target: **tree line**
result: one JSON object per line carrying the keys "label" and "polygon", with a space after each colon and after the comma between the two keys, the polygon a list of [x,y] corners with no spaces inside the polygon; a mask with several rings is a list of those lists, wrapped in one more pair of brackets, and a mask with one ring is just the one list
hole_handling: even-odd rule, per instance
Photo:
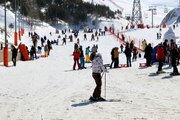
{"label": "tree line", "polygon": [[[62,20],[69,23],[73,23],[77,24],[81,22],[85,22],[87,19],[88,15],[95,15],[101,17],[114,18],[115,13],[109,9],[109,7],[102,5],[94,5],[90,3],[84,2],[81,0],[16,0],[16,5],[20,6],[18,7],[17,7],[21,13],[22,14],[27,17],[30,17],[35,19],[39,19],[43,21],[55,21],[58,19]],[[9,1],[11,3],[9,7],[13,10],[15,10],[15,0],[6,0]],[[0,0],[0,4],[4,4],[2,0]]]}

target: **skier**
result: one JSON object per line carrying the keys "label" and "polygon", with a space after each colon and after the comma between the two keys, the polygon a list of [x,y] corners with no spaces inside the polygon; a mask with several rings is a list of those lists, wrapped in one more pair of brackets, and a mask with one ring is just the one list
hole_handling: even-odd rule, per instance
{"label": "skier", "polygon": [[95,40],[95,37],[93,33],[91,36],[91,41]]}
{"label": "skier", "polygon": [[80,51],[80,69],[86,69],[85,64],[84,57],[84,53],[81,45],[79,49]]}
{"label": "skier", "polygon": [[79,61],[80,57],[80,50],[79,49],[75,49],[73,53],[74,59],[73,71],[74,69],[75,71],[76,63],[78,65],[78,69],[80,69],[80,65]]}
{"label": "skier", "polygon": [[124,46],[122,44],[120,46],[121,52],[122,54]]}
{"label": "skier", "polygon": [[127,63],[127,67],[131,67],[131,52],[132,52],[130,48],[129,43],[127,43],[125,49],[124,54],[125,52]]}
{"label": "skier", "polygon": [[105,99],[101,97],[101,90],[102,82],[101,78],[102,79],[101,75],[102,71],[107,72],[107,71],[103,65],[103,61],[102,57],[100,53],[98,53],[98,55],[97,53],[92,61],[92,77],[94,78],[96,85],[95,89],[94,90],[93,94],[90,98],[91,101],[105,101]]}
{"label": "skier", "polygon": [[132,51],[134,47],[134,43],[133,39],[130,43],[130,48]]}
{"label": "skier", "polygon": [[70,42],[73,42],[73,35],[69,35]]}
{"label": "skier", "polygon": [[41,47],[44,47],[44,40],[42,36],[41,39]]}
{"label": "skier", "polygon": [[49,51],[47,43],[44,47],[44,56],[47,57],[48,57],[48,56],[49,52],[48,54]]}
{"label": "skier", "polygon": [[114,56],[114,52],[115,48],[114,47],[111,51],[111,59],[112,61],[110,65],[110,68],[112,68],[112,66],[115,61]]}
{"label": "skier", "polygon": [[170,54],[169,49],[168,40],[166,38],[165,41],[163,43],[164,52],[165,58],[165,63],[167,63],[168,65],[169,61],[169,56]]}
{"label": "skier", "polygon": [[36,51],[36,47],[32,46],[30,52],[30,56],[31,60],[34,60],[35,57],[37,59]]}
{"label": "skier", "polygon": [[121,37],[123,41],[125,41],[125,37],[122,33],[121,36]]}
{"label": "skier", "polygon": [[134,47],[133,50],[133,59],[132,57],[133,61],[136,61],[137,57],[138,51],[136,47]]}
{"label": "skier", "polygon": [[89,55],[90,51],[90,47],[89,45],[86,49],[86,63],[89,63],[90,61],[90,56]]}
{"label": "skier", "polygon": [[146,65],[147,67],[151,66],[151,60],[152,48],[150,43],[146,46],[145,51],[145,53],[144,58],[146,58]]}
{"label": "skier", "polygon": [[88,35],[84,34],[84,40],[87,40],[87,36]]}
{"label": "skier", "polygon": [[176,61],[178,57],[178,53],[177,46],[174,42],[172,45],[171,43],[171,61],[173,68],[173,73],[172,71],[171,75],[180,75],[180,73],[178,71],[177,66],[177,62]]}
{"label": "skier", "polygon": [[65,36],[62,40],[63,41],[62,45],[64,45],[65,44],[66,46],[66,40]]}
{"label": "skier", "polygon": [[48,57],[50,55],[50,51],[52,48],[52,46],[50,40],[48,38],[47,42],[48,50]]}
{"label": "skier", "polygon": [[114,68],[119,68],[119,53],[121,53],[117,50],[120,48],[116,47],[115,46],[114,53],[114,57],[115,63],[114,64]]}
{"label": "skier", "polygon": [[157,72],[156,71],[157,74],[164,73],[164,71],[162,71],[162,68],[165,56],[164,55],[164,49],[162,45],[162,44],[161,42],[158,46],[156,56],[157,61],[158,59],[159,64]]}

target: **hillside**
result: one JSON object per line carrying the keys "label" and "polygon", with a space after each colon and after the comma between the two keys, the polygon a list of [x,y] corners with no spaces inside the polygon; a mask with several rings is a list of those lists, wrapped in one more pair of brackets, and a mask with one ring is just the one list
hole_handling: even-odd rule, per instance
{"label": "hillside", "polygon": [[[152,1],[146,0],[141,0],[141,4],[143,20],[144,24],[146,24],[150,25],[152,21],[151,22],[152,18],[151,17],[152,15],[150,11],[148,11],[150,6],[152,6],[156,7],[157,11],[156,10],[157,14],[158,15],[154,15],[154,24],[157,25],[161,24],[161,23],[163,19],[166,15],[168,13],[164,13],[165,8],[169,9],[167,10],[169,11],[177,7],[178,5],[178,1],[176,0],[165,0],[167,1],[159,0],[160,1],[154,0],[150,0]],[[112,0],[93,0],[94,2],[94,4],[102,4],[110,7],[111,10],[116,11],[116,10],[121,8],[119,8],[120,6],[123,10],[123,16],[131,16],[132,12],[133,2],[133,0],[114,0],[112,3]],[[92,2],[92,0],[83,0],[87,2]]]}

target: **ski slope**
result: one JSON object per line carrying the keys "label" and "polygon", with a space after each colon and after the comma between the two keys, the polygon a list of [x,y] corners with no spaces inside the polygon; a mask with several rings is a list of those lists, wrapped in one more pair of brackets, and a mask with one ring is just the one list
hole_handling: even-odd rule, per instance
{"label": "ski slope", "polygon": [[[161,119],[166,120],[178,119],[180,116],[180,108],[179,103],[180,99],[179,95],[179,84],[180,86],[179,76],[175,77],[171,77],[168,73],[157,76],[154,74],[157,70],[156,64],[149,68],[138,68],[140,62],[144,62],[144,58],[138,58],[138,61],[132,63],[132,67],[130,68],[110,69],[106,76],[106,99],[122,100],[119,102],[108,102],[90,103],[86,101],[92,94],[95,84],[91,74],[90,63],[86,64],[87,69],[72,71],[73,57],[71,56],[74,47],[74,43],[67,42],[67,45],[61,46],[62,45],[56,46],[54,45],[49,57],[26,62],[18,61],[16,67],[12,67],[11,61],[8,68],[3,67],[1,63],[0,76],[1,76],[0,83],[0,118],[4,120],[62,120],[80,120],[86,118],[86,120],[105,120],[103,119],[120,120],[147,119],[157,120]],[[83,47],[83,51],[88,46],[92,47],[95,43],[99,46],[98,50],[103,56],[104,63],[110,63],[111,61],[110,52],[113,47],[118,47],[120,44],[114,37],[108,34],[104,37],[100,37],[99,41],[95,41],[91,42],[89,39],[91,34],[88,34],[88,41],[83,41],[83,33],[81,32],[79,37],[80,39],[80,43]],[[120,54],[120,63],[124,64],[126,62],[124,54]],[[173,70],[167,66],[163,66],[166,72],[170,72]],[[104,96],[104,86],[105,79],[103,76],[102,96]],[[27,41],[28,36],[26,33],[21,42]],[[47,31],[43,32],[50,38],[48,34],[50,29],[47,27]],[[57,35],[53,33],[51,37],[57,38]],[[41,33],[40,29],[37,29],[37,33]]]}
{"label": "ski slope", "polygon": [[[179,87],[180,85],[179,76],[170,77],[169,72],[172,72],[172,68],[168,66],[163,66],[163,68],[167,73],[160,75],[154,75],[157,70],[157,65],[147,68],[139,68],[139,63],[143,63],[146,61],[142,58],[138,58],[136,62],[132,62],[132,68],[128,68],[108,69],[109,73],[106,74],[106,99],[122,100],[119,102],[108,102],[90,103],[86,100],[91,96],[95,86],[95,83],[92,77],[91,64],[89,63],[85,64],[87,69],[72,71],[73,61],[72,54],[76,40],[75,38],[73,42],[67,42],[67,45],[54,45],[49,57],[26,62],[18,60],[16,68],[12,66],[12,62],[9,62],[9,67],[4,67],[2,62],[0,65],[0,119],[3,120],[84,120],[82,119],[91,120],[178,120],[180,117],[180,97],[179,95],[180,91]],[[79,34],[80,43],[83,47],[83,51],[88,46],[92,47],[94,44],[98,44],[98,52],[102,54],[104,64],[110,63],[111,59],[110,52],[113,47],[119,47],[120,45],[119,41],[111,35],[107,33],[106,36],[101,36],[98,41],[90,41],[91,34],[87,34],[88,40],[86,41],[83,40],[83,33],[82,30]],[[153,29],[148,29],[127,31],[123,31],[125,35],[141,39],[145,38],[149,43],[158,43],[162,40],[156,40],[156,33],[160,30],[155,28]],[[37,27],[31,31],[36,32],[41,36],[46,35],[49,40],[57,39],[58,34],[55,34],[55,29],[44,23],[45,26]],[[32,42],[28,35],[29,30],[31,29],[26,27],[25,33],[20,42],[24,43],[29,46],[31,46]],[[100,27],[111,26],[114,24],[116,29],[120,29],[120,23],[116,21],[105,21],[100,24]],[[126,63],[125,55],[122,52],[119,59],[121,64]],[[102,98],[105,94],[105,79],[103,76],[102,81]],[[177,37],[179,37],[180,28],[176,28],[175,32]],[[161,33],[165,33],[167,29],[163,29]],[[8,21],[14,21],[10,17]],[[49,32],[52,32],[52,36],[50,36]],[[125,21],[121,23],[125,25]],[[178,66],[179,72],[180,70],[180,66]],[[13,38],[11,38],[12,42],[13,44]],[[4,20],[1,17],[0,20]],[[0,22],[2,25],[3,21]],[[71,33],[66,34],[70,35]]]}

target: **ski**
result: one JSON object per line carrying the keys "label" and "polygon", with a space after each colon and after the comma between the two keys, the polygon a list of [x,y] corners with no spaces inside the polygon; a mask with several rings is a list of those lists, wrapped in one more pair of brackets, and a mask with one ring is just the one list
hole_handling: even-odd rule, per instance
{"label": "ski", "polygon": [[103,101],[99,101],[87,100],[83,100],[80,102],[88,103],[86,102],[92,103],[105,102],[121,102],[121,99],[107,99]]}

